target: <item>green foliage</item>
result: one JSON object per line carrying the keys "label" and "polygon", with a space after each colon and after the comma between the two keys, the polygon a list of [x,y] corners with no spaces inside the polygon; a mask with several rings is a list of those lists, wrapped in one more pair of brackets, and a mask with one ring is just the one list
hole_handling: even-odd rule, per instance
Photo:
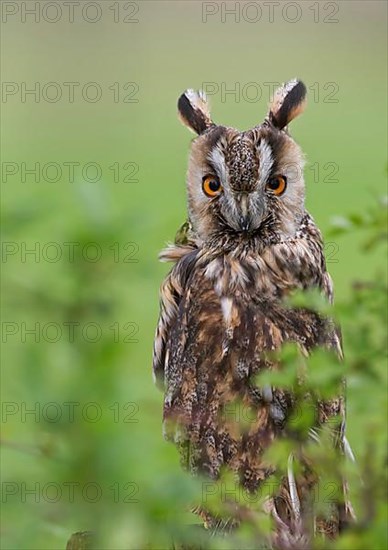
{"label": "green foliage", "polygon": [[[387,484],[386,459],[387,437],[386,427],[387,409],[387,284],[386,273],[377,273],[372,280],[362,281],[353,278],[352,291],[347,301],[339,300],[335,310],[342,327],[345,352],[345,375],[347,383],[347,400],[348,436],[356,456],[356,465],[347,464],[350,495],[359,523],[336,542],[335,547],[340,549],[358,547],[385,548],[387,544],[386,520],[387,514],[386,488]],[[387,231],[387,200],[381,200],[372,208],[368,209],[368,216],[359,227],[364,250],[370,251],[376,247],[381,255],[386,257],[386,241],[382,237]]]}

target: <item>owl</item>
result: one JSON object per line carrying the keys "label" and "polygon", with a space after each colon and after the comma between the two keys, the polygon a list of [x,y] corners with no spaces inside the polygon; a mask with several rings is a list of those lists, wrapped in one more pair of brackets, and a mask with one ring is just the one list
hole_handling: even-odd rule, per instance
{"label": "owl", "polygon": [[[207,99],[203,93],[187,90],[178,100],[179,118],[196,136],[191,145],[187,178],[188,220],[177,234],[176,242],[161,252],[161,260],[174,263],[161,288],[160,316],[154,341],[153,372],[156,383],[164,392],[163,420],[165,436],[179,447],[183,464],[191,472],[216,481],[225,468],[231,471],[243,489],[254,495],[275,471],[264,455],[272,444],[287,433],[287,421],[293,409],[293,393],[280,388],[257,384],[259,374],[268,370],[282,370],[273,355],[287,343],[295,344],[306,356],[317,346],[333,350],[341,357],[341,344],[339,331],[330,320],[308,308],[290,306],[287,297],[297,290],[319,289],[330,303],[333,298],[333,284],[326,267],[321,234],[304,205],[305,189],[303,174],[304,158],[301,149],[288,132],[288,124],[305,109],[306,85],[295,79],[281,86],[274,95],[265,121],[246,132],[212,122]],[[309,548],[308,534],[302,520],[306,496],[314,481],[309,466],[295,479],[290,458],[279,495],[272,498],[268,509],[274,519],[274,546],[279,547]],[[316,404],[317,428],[332,418],[341,418],[336,431],[339,448],[344,449],[344,401],[342,395]],[[345,524],[349,506],[341,502],[330,517],[322,520],[316,529],[333,535]],[[251,411],[249,425],[240,431],[225,413],[232,403],[238,403]],[[195,510],[211,525],[213,519],[201,506]],[[239,522],[239,511],[233,520]]]}

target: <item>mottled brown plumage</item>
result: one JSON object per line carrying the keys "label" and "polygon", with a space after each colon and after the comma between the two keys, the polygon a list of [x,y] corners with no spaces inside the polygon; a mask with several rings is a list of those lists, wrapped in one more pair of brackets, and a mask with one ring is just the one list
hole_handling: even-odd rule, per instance
{"label": "mottled brown plumage", "polygon": [[[292,81],[277,91],[265,123],[245,132],[212,123],[204,96],[188,90],[180,99],[178,105],[181,119],[199,135],[192,143],[187,182],[189,219],[177,236],[177,242],[162,252],[161,260],[175,262],[161,289],[161,312],[155,340],[153,369],[156,380],[165,393],[164,410],[165,435],[180,447],[184,464],[192,473],[202,473],[216,480],[224,466],[232,470],[246,490],[254,493],[275,469],[262,457],[273,441],[284,433],[293,404],[293,394],[283,389],[257,386],[256,376],[264,371],[282,369],[272,354],[288,342],[296,343],[305,355],[317,345],[342,352],[337,331],[331,321],[308,309],[287,306],[283,298],[298,289],[319,288],[330,302],[333,296],[331,279],[326,269],[321,234],[304,206],[303,156],[299,147],[289,135],[285,127],[302,110],[306,91],[302,82]],[[293,511],[289,474],[284,483],[282,505],[273,500],[272,511],[278,526],[274,544],[281,548],[284,536],[290,544],[290,518]],[[344,415],[343,399],[339,398],[317,405],[316,426],[335,415]],[[239,426],[226,412],[234,402],[252,412],[248,426]],[[300,482],[299,497],[313,484],[308,464]],[[304,527],[294,535],[296,547],[303,548]]]}

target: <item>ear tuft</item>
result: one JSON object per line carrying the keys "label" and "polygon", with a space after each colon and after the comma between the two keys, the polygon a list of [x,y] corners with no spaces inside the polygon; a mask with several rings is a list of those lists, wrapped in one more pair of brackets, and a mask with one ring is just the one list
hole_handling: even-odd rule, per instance
{"label": "ear tuft", "polygon": [[205,93],[201,91],[195,91],[191,89],[187,89],[180,97],[178,101],[178,111],[181,121],[193,131],[199,135],[203,133],[207,129],[214,124],[211,119],[210,115],[209,106]]}
{"label": "ear tuft", "polygon": [[269,120],[275,127],[281,130],[286,126],[304,110],[306,103],[306,95],[307,91],[305,85],[300,81],[294,78],[277,89],[270,105],[269,114]]}

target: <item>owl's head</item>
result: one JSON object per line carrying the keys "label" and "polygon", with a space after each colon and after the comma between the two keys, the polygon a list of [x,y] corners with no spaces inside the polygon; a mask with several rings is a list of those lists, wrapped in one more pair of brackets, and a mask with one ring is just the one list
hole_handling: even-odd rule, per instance
{"label": "owl's head", "polygon": [[300,148],[287,132],[287,124],[302,112],[305,104],[306,89],[302,81],[292,80],[277,90],[270,104],[269,113],[263,123],[247,131],[240,132],[236,129],[215,124],[211,118],[207,101],[204,93],[188,90],[178,99],[179,118],[198,135],[192,142],[187,181],[189,216],[195,232],[202,241],[212,240],[224,234],[246,240],[253,237],[274,242],[294,236],[304,212],[303,156]]}

